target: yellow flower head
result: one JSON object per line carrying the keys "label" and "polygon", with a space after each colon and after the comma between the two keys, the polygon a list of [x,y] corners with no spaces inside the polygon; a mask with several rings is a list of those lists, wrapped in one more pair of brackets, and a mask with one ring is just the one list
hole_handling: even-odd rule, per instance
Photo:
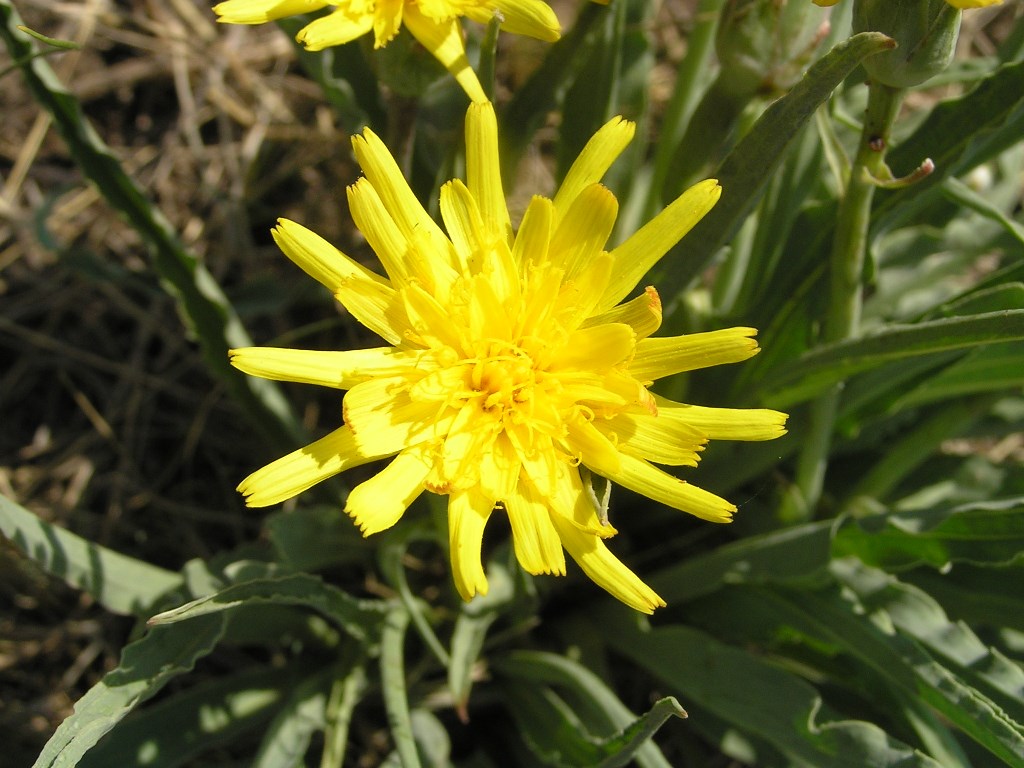
{"label": "yellow flower head", "polygon": [[219,22],[239,24],[259,24],[299,14],[311,13],[330,6],[333,12],[311,22],[298,33],[297,40],[309,50],[315,51],[349,42],[372,31],[376,49],[385,46],[398,32],[403,23],[412,35],[451,72],[472,100],[479,103],[487,99],[468,61],[458,20],[462,16],[485,24],[498,14],[506,31],[552,42],[560,38],[560,25],[551,8],[541,0],[226,0],[213,7]]}
{"label": "yellow flower head", "polygon": [[302,226],[283,219],[272,234],[286,255],[327,287],[354,317],[391,345],[367,350],[323,352],[264,348],[234,349],[231,363],[251,375],[342,388],[344,425],[324,438],[253,473],[238,486],[250,506],[275,505],[348,468],[386,457],[395,457],[380,473],[351,490],[345,509],[366,536],[391,527],[423,490],[447,495],[453,581],[465,600],[488,590],[480,553],[484,527],[496,508],[508,515],[516,557],[529,574],[565,574],[564,548],[596,583],[633,608],[650,613],[664,601],[606,549],[604,540],[616,532],[600,511],[588,478],[591,472],[670,506],[714,522],[729,522],[735,506],[658,468],[653,464],[694,466],[708,438],[766,440],[784,434],[785,414],[766,410],[732,410],[685,405],[654,396],[646,387],[654,380],[683,371],[745,360],[759,351],[751,328],[652,339],[661,322],[661,303],[653,287],[621,304],[640,279],[717,201],[721,189],[713,179],[696,184],[620,246],[604,250],[617,215],[617,199],[598,181],[633,136],[634,125],[617,117],[603,127],[584,148],[554,198],[533,197],[516,233],[512,230],[500,179],[497,128],[491,104],[471,104],[466,121],[467,181],[451,180],[440,189],[440,210],[447,234],[425,213],[381,140],[368,128],[352,142],[365,176],[347,190],[352,217],[383,264],[389,279],[369,271]]}

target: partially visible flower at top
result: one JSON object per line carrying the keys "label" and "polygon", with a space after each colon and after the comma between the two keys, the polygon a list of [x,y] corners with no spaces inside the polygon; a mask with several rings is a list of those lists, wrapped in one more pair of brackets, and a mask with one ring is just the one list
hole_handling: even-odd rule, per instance
{"label": "partially visible flower at top", "polygon": [[[986,7],[994,5],[1002,4],[1003,0],[946,0],[947,3],[957,9],[966,9]],[[812,0],[816,5],[824,7],[836,5],[839,0]]]}
{"label": "partially visible flower at top", "polygon": [[583,149],[553,199],[533,196],[517,231],[513,231],[501,183],[496,119],[491,103],[470,104],[466,122],[466,182],[455,179],[441,187],[439,208],[448,234],[426,214],[382,141],[368,128],[352,142],[365,176],[347,189],[352,218],[382,262],[388,279],[368,270],[301,225],[282,219],[272,235],[285,254],[329,289],[349,313],[392,346],[350,351],[313,351],[253,347],[231,351],[232,364],[253,376],[343,388],[343,427],[253,473],[238,486],[250,507],[277,504],[348,468],[393,456],[383,471],[353,488],[344,507],[365,536],[392,527],[424,490],[448,496],[450,555],[455,586],[466,601],[489,588],[480,557],[484,528],[496,508],[508,515],[516,558],[529,574],[565,574],[564,548],[592,580],[625,603],[648,614],[665,602],[609,551],[603,540],[614,535],[584,469],[667,505],[713,522],[729,522],[736,506],[653,465],[694,466],[708,438],[767,440],[784,434],[785,414],[764,409],[738,410],[685,405],[648,392],[651,381],[685,371],[744,360],[759,352],[751,327],[652,339],[661,322],[661,303],[654,287],[621,304],[644,274],[715,205],[721,190],[713,179],[694,185],[621,245],[604,250],[617,216],[617,198],[598,181],[633,137],[634,124],[615,117]]}
{"label": "partially visible flower at top", "polygon": [[484,24],[500,13],[502,30],[551,42],[560,38],[560,25],[552,9],[543,0],[226,0],[213,8],[220,22],[238,24],[259,24],[299,14],[311,13],[330,6],[333,12],[311,22],[299,32],[296,39],[308,50],[315,51],[349,42],[373,31],[375,48],[381,48],[397,35],[402,24],[455,77],[473,102],[486,101],[486,96],[467,58],[459,18],[463,16]]}

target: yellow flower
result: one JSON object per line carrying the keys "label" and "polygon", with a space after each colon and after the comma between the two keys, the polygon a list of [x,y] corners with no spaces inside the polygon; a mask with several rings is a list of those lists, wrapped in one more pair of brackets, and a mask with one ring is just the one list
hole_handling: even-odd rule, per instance
{"label": "yellow flower", "polygon": [[[1004,0],[945,0],[948,4],[958,9],[965,9],[985,7],[1001,4]],[[811,0],[817,5],[824,7],[835,5],[840,0]]]}
{"label": "yellow flower", "polygon": [[551,8],[541,0],[227,0],[213,7],[219,22],[239,24],[260,24],[294,15],[314,12],[330,6],[333,12],[311,22],[298,33],[297,40],[312,51],[346,43],[372,31],[376,49],[385,46],[398,32],[403,23],[412,35],[449,70],[474,102],[486,101],[486,97],[468,61],[458,18],[463,16],[486,25],[497,13],[502,19],[502,30],[551,42],[560,38],[560,25]]}
{"label": "yellow flower", "polygon": [[279,503],[348,468],[393,456],[382,472],[351,490],[345,509],[366,536],[391,527],[423,490],[446,495],[454,585],[465,600],[488,590],[480,553],[483,529],[496,508],[508,515],[516,558],[529,574],[565,574],[564,548],[596,583],[635,609],[650,613],[664,601],[610,552],[603,541],[616,532],[599,509],[585,469],[660,502],[713,522],[729,522],[735,506],[652,465],[694,466],[707,439],[769,440],[784,433],[785,414],[766,410],[732,410],[680,404],[652,395],[646,385],[675,373],[747,359],[759,351],[750,327],[664,338],[650,337],[661,323],[661,303],[653,287],[621,304],[640,279],[717,201],[721,189],[713,179],[695,185],[621,245],[604,250],[617,215],[617,199],[598,181],[633,136],[634,125],[617,117],[603,127],[584,148],[553,199],[534,196],[514,233],[500,181],[496,119],[490,103],[470,105],[466,123],[467,181],[451,180],[440,189],[440,209],[447,235],[417,201],[388,150],[369,128],[353,139],[355,154],[366,176],[347,189],[352,217],[383,264],[388,279],[369,271],[299,224],[282,219],[272,234],[286,255],[327,287],[355,318],[391,345],[351,352],[256,348],[232,350],[232,364],[251,375],[342,388],[344,427],[252,474],[238,486],[251,507]]}

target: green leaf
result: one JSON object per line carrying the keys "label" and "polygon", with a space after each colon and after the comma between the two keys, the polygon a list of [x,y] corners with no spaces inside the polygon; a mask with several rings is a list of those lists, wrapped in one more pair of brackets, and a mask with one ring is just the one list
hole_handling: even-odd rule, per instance
{"label": "green leaf", "polygon": [[987,647],[968,626],[950,621],[938,603],[925,593],[882,572],[851,560],[836,563],[833,570],[844,584],[854,590],[861,602],[871,610],[883,609],[900,632],[916,640],[959,678],[997,705],[1006,715],[1018,724],[1024,723],[1024,670],[994,649]]}
{"label": "green leaf", "polygon": [[958,179],[954,178],[947,178],[942,185],[943,194],[953,202],[974,211],[989,220],[998,224],[1020,243],[1024,246],[1024,226],[1010,218],[1001,210],[980,194]]}
{"label": "green leaf", "polygon": [[[562,656],[538,651],[515,651],[508,656],[495,660],[494,669],[507,679],[556,686],[572,699],[571,709],[589,732],[614,733],[606,738],[587,738],[587,765],[608,767],[624,765],[634,758],[642,768],[668,768],[669,764],[650,738],[670,716],[686,717],[686,713],[674,698],[670,697],[659,700],[650,711],[638,718],[627,708],[604,681],[587,668]],[[534,742],[539,743],[546,737],[534,732]],[[526,715],[513,710],[513,716]]]}
{"label": "green leaf", "polygon": [[1004,627],[1024,632],[1024,595],[1018,585],[1024,582],[1024,566],[996,569],[959,564],[955,569],[955,578],[950,578],[948,574],[926,569],[920,569],[899,574],[901,579],[916,586],[941,603],[946,613],[960,621],[967,622],[973,626]]}
{"label": "green leaf", "polygon": [[191,670],[198,659],[208,654],[215,646],[224,632],[223,616],[205,616],[187,626],[162,626],[151,629],[145,636],[125,647],[118,667],[109,673],[76,703],[74,713],[62,723],[43,749],[33,768],[72,768],[101,737],[113,728],[136,706],[156,694],[174,677]]}
{"label": "green leaf", "polygon": [[49,573],[78,589],[85,590],[107,609],[115,613],[140,615],[146,612],[162,597],[182,586],[183,580],[180,575],[105,548],[57,526],[49,524],[0,494],[0,531],[15,547]]}
{"label": "green leaf", "polygon": [[811,398],[833,385],[857,373],[869,370],[889,361],[921,355],[999,342],[1024,339],[1024,310],[1019,309],[921,322],[913,325],[892,325],[866,336],[817,348],[769,373],[761,382],[760,395],[763,402],[771,403],[773,407],[784,408]]}
{"label": "green leaf", "polygon": [[417,632],[440,663],[447,668],[450,664],[450,657],[433,628],[430,615],[431,607],[424,601],[417,598],[410,587],[406,572],[407,549],[414,540],[432,541],[431,528],[428,518],[421,518],[416,523],[406,520],[384,533],[379,544],[378,561],[382,575],[387,582],[396,592]]}
{"label": "green leaf", "polygon": [[784,753],[798,765],[858,768],[940,768],[939,764],[868,722],[840,719],[840,715],[823,702],[817,691],[805,681],[748,653],[721,643],[709,634],[678,625],[647,631],[624,628],[623,623],[608,629],[609,642],[617,652],[678,693],[696,719],[706,710],[733,724],[738,730],[754,734]]}
{"label": "green leaf", "polygon": [[327,701],[332,682],[338,671],[334,666],[304,680],[292,689],[283,705],[267,728],[251,768],[305,768],[304,758],[314,732],[325,730]]}
{"label": "green leaf", "polygon": [[262,726],[269,721],[281,703],[282,694],[296,674],[290,667],[275,669],[257,667],[211,679],[137,712],[127,718],[79,762],[79,768],[109,768],[113,766],[143,765],[147,768],[174,768],[213,748],[226,744]]}
{"label": "green leaf", "polygon": [[363,653],[352,653],[346,664],[348,673],[335,678],[328,701],[325,717],[324,748],[321,760],[322,768],[331,768],[342,765],[348,744],[348,735],[355,707],[363,695],[366,685],[366,674]]}
{"label": "green leaf", "polygon": [[177,608],[159,614],[148,620],[151,626],[167,625],[244,606],[266,604],[303,606],[315,610],[360,641],[370,642],[383,619],[385,606],[380,602],[355,599],[340,589],[324,583],[319,577],[306,574],[294,574],[275,578],[261,579],[239,583],[228,587],[212,595],[197,599]]}
{"label": "green leaf", "polygon": [[803,582],[820,580],[826,573],[830,555],[832,520],[796,526],[765,534],[748,537],[738,542],[720,547],[711,552],[686,559],[676,565],[663,569],[646,580],[670,605],[691,600],[714,592],[724,585],[734,583]]}
{"label": "green leaf", "polygon": [[[876,461],[870,466],[865,463],[852,490],[847,493],[842,510],[847,511],[867,499],[869,504],[881,501],[908,475],[933,457],[943,441],[961,434],[990,410],[993,401],[991,397],[954,400],[919,416],[895,437],[888,428],[884,432],[884,444]],[[890,406],[889,412],[895,411],[897,406]]]}
{"label": "green leaf", "polygon": [[228,300],[210,272],[182,244],[164,217],[126,173],[110,149],[96,133],[86,118],[79,102],[64,87],[47,63],[38,58],[28,60],[34,48],[17,29],[22,20],[7,0],[0,0],[0,34],[14,60],[25,59],[20,67],[32,96],[52,118],[78,168],[98,189],[111,207],[123,215],[151,249],[152,266],[168,293],[177,301],[180,312],[199,341],[204,359],[211,374],[226,387],[251,418],[254,425],[279,447],[293,447],[304,439],[304,432],[276,383],[244,375],[229,364],[228,348],[250,346],[251,342]]}
{"label": "green leaf", "polygon": [[363,538],[347,516],[343,515],[337,506],[317,505],[269,515],[264,524],[279,561],[293,571],[316,571],[338,566],[365,563],[372,551],[372,545]]}
{"label": "green leaf", "polygon": [[893,409],[903,409],[980,393],[1017,389],[1024,386],[1024,345],[1017,342],[992,343],[972,350],[955,362],[906,393],[893,404]]}
{"label": "green leaf", "polygon": [[450,645],[451,652],[448,670],[448,685],[454,699],[456,710],[465,713],[473,680],[473,670],[478,661],[486,636],[492,624],[506,612],[515,595],[514,579],[499,555],[489,561],[487,571],[489,590],[487,595],[477,597],[463,605],[455,622]]}
{"label": "green leaf", "polygon": [[893,47],[895,43],[886,36],[874,32],[858,34],[838,45],[809,68],[801,81],[787,94],[772,104],[725,159],[716,174],[724,193],[715,208],[701,220],[664,261],[670,268],[664,270],[658,287],[665,296],[673,296],[684,288],[703,270],[720,247],[733,237],[756,204],[785,156],[788,147],[799,131],[840,82],[865,58]]}
{"label": "green leaf", "polygon": [[891,571],[904,570],[924,564],[936,568],[945,568],[955,561],[989,565],[1007,565],[1024,559],[1024,499],[1018,499],[968,504],[951,509],[945,508],[891,514],[857,520],[846,519],[838,526],[833,544],[833,557],[855,556],[864,563]]}
{"label": "green leaf", "polygon": [[[918,697],[998,758],[1013,765],[1024,761],[1024,730],[992,700],[933,657],[914,639],[885,626],[890,617],[883,614],[867,620],[863,607],[849,596],[836,590],[796,593],[786,596],[760,589],[753,599],[781,623],[791,623],[799,631],[835,646],[867,666],[886,684]],[[836,570],[842,572],[841,563]]]}
{"label": "green leaf", "polygon": [[404,643],[409,616],[402,605],[396,604],[387,613],[382,633],[380,665],[383,697],[391,733],[402,768],[422,768],[413,730],[407,691],[404,663]]}

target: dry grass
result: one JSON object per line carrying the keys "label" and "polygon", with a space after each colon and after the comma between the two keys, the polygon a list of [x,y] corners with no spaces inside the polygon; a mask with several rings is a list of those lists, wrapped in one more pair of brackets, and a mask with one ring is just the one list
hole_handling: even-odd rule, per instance
{"label": "dry grass", "polygon": [[[233,486],[261,457],[252,450],[253,433],[208,376],[170,301],[149,271],[144,244],[78,173],[48,121],[13,72],[0,81],[4,118],[0,123],[0,409],[0,491],[37,513],[105,545],[175,570],[191,557],[204,557],[258,535],[258,517],[243,511]],[[342,187],[356,176],[344,135],[313,84],[298,71],[290,40],[276,28],[218,28],[208,7],[188,0],[118,3],[102,0],[69,3],[37,0],[18,5],[27,25],[49,36],[77,41],[83,49],[49,57],[65,85],[80,98],[99,133],[192,249],[247,312],[246,321],[262,341],[331,314],[271,244],[267,232],[278,214],[308,222],[337,243],[351,241]],[[0,582],[6,599],[0,610],[0,742],[5,743],[5,766],[30,765],[41,745],[83,692],[114,665],[131,623],[97,608],[86,598],[45,578],[12,551],[0,552]],[[268,285],[287,288],[275,294],[260,290]]]}

